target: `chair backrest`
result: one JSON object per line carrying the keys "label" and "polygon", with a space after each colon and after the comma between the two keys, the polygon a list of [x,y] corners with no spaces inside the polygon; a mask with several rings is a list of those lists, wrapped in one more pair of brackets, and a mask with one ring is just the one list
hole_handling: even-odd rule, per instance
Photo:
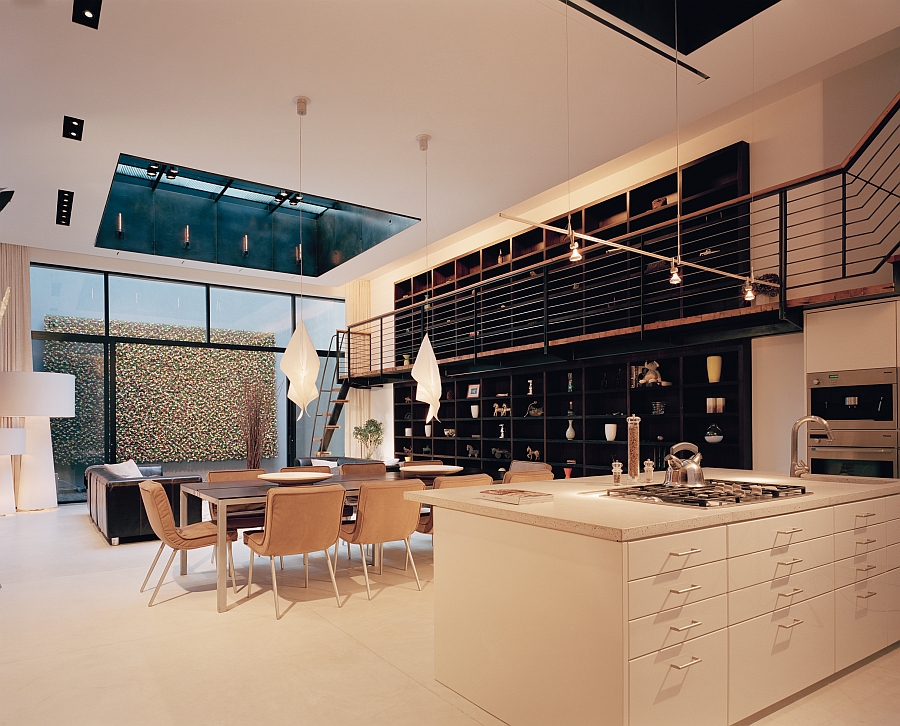
{"label": "chair backrest", "polygon": [[373,461],[364,463],[346,463],[340,465],[340,475],[374,475],[386,473],[386,466],[384,462]]}
{"label": "chair backrest", "polygon": [[267,493],[264,537],[259,553],[268,556],[298,554],[325,550],[337,541],[341,524],[345,494],[344,488],[338,484],[320,486],[271,488]]}
{"label": "chair backrest", "polygon": [[296,472],[319,473],[332,473],[333,471],[332,467],[321,465],[314,465],[309,466],[282,467],[279,472]]}
{"label": "chair backrest", "polygon": [[435,477],[433,485],[433,489],[442,489],[478,486],[492,486],[493,480],[489,474],[473,474],[475,475],[451,476],[447,476]]}
{"label": "chair backrest", "polygon": [[505,485],[534,481],[546,481],[555,479],[552,470],[537,470],[535,471],[507,471],[504,475],[502,482]]}
{"label": "chair backrest", "polygon": [[257,479],[258,475],[267,473],[264,469],[246,469],[244,470],[219,470],[209,471],[207,475],[207,482],[215,482],[236,481]]}
{"label": "chair backrest", "polygon": [[365,544],[391,542],[405,539],[413,533],[419,520],[421,503],[404,499],[404,492],[422,490],[426,487],[420,479],[411,479],[387,482],[360,482],[356,529],[353,536],[354,543]]}
{"label": "chair backrest", "polygon": [[552,471],[552,466],[544,462],[538,462],[515,460],[513,460],[509,468],[509,472],[528,471]]}
{"label": "chair backrest", "polygon": [[161,541],[174,549],[183,549],[183,539],[178,532],[171,507],[163,485],[156,481],[148,480],[139,483],[140,493],[149,522],[154,532]]}
{"label": "chair backrest", "polygon": [[408,462],[401,462],[399,466],[402,469],[406,467],[415,466],[442,466],[445,462],[438,460],[431,460],[423,461],[415,460]]}

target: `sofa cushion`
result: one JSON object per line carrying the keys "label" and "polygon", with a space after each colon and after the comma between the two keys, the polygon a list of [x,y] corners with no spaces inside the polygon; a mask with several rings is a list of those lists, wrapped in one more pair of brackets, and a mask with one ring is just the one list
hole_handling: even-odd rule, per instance
{"label": "sofa cushion", "polygon": [[117,464],[106,464],[105,467],[114,477],[129,478],[140,478],[144,476],[133,459],[129,459],[128,461]]}
{"label": "sofa cushion", "polygon": [[162,465],[153,466],[139,465],[138,468],[141,472],[141,476],[146,477],[157,477],[162,476],[163,472],[162,469],[163,469]]}

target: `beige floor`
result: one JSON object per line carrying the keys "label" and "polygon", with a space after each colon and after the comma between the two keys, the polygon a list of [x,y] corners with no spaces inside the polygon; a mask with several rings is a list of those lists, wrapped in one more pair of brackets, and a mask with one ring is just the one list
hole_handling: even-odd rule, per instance
{"label": "beige floor", "polygon": [[[130,724],[303,724],[310,725],[501,724],[433,679],[433,575],[430,538],[415,538],[414,545],[424,586],[422,593],[403,571],[386,569],[374,587],[375,600],[367,602],[361,571],[342,569],[338,580],[346,605],[337,610],[322,556],[312,558],[310,591],[289,584],[302,585],[300,558],[288,558],[280,592],[289,611],[276,623],[266,566],[258,568],[260,584],[249,601],[230,597],[234,607],[226,614],[215,613],[214,579],[208,552],[191,555],[191,574],[163,585],[158,606],[147,608],[148,595],[136,592],[158,545],[145,543],[108,547],[90,523],[83,505],[72,505],[53,511],[0,518],[0,725]],[[894,650],[757,722],[769,726],[841,724],[897,724],[900,720],[900,650]],[[245,576],[249,553],[241,544],[235,550],[241,581]],[[402,545],[387,548],[386,559],[402,567]],[[343,549],[341,567],[348,566]]]}

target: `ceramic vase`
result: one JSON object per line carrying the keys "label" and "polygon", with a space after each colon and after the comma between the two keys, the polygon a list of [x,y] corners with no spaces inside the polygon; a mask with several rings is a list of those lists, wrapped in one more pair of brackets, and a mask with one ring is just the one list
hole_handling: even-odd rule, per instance
{"label": "ceramic vase", "polygon": [[573,421],[569,419],[568,424],[568,428],[566,431],[565,435],[568,440],[574,440],[576,435],[573,425]]}
{"label": "ceramic vase", "polygon": [[706,360],[707,365],[708,381],[711,383],[720,383],[722,367],[722,356],[708,356]]}
{"label": "ceramic vase", "polygon": [[471,405],[470,408],[471,415],[473,419],[477,419],[479,414],[479,406],[477,405]]}
{"label": "ceramic vase", "polygon": [[604,429],[606,441],[614,441],[616,437],[617,431],[617,424],[605,424]]}
{"label": "ceramic vase", "polygon": [[432,425],[427,423],[424,427],[425,435],[427,437],[431,437],[432,435]]}
{"label": "ceramic vase", "polygon": [[572,474],[573,468],[569,467],[565,467],[563,470],[565,475],[564,478],[566,479],[570,479]]}

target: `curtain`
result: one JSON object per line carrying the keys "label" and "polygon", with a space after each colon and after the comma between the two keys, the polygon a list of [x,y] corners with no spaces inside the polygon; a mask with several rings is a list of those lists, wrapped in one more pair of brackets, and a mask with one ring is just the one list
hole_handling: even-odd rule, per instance
{"label": "curtain", "polygon": [[[0,302],[9,287],[10,296],[6,310],[0,325],[0,371],[32,371],[30,272],[30,259],[29,248],[25,247],[0,243]],[[0,418],[0,426],[9,427],[23,427],[23,420],[19,418]],[[21,456],[12,456],[13,476],[17,491]]]}
{"label": "curtain", "polygon": [[[352,435],[353,427],[362,426],[371,418],[371,393],[369,389],[361,389],[351,388],[346,413],[345,450],[349,456],[361,457],[365,455],[362,445]],[[345,298],[345,321],[348,326],[352,323],[367,319],[370,315],[370,282],[366,280],[355,280],[344,286],[343,290]]]}

